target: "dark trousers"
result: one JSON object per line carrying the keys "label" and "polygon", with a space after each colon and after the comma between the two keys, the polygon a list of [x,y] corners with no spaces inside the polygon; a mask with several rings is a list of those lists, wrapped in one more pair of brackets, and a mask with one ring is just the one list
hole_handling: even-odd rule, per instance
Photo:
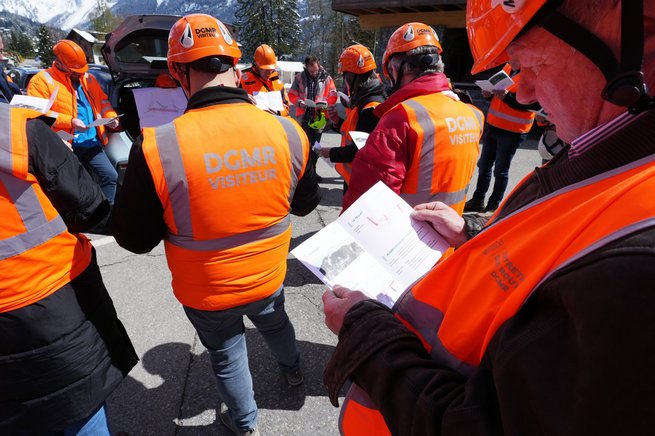
{"label": "dark trousers", "polygon": [[308,126],[307,124],[303,123],[302,126],[303,131],[305,132],[309,140],[310,148],[310,157],[315,166],[319,157],[317,153],[312,149],[315,143],[316,142],[320,142],[322,135],[322,130],[318,131]]}
{"label": "dark trousers", "polygon": [[491,181],[493,167],[494,184],[493,189],[488,201],[489,205],[497,206],[503,198],[509,179],[509,170],[511,162],[517,149],[527,136],[527,133],[516,133],[496,128],[486,124],[481,154],[477,165],[479,170],[476,188],[472,198],[472,200],[483,202]]}
{"label": "dark trousers", "polygon": [[111,163],[102,146],[98,145],[90,148],[74,147],[73,151],[81,162],[99,184],[110,205],[114,204],[117,187],[117,183],[118,175],[116,170]]}

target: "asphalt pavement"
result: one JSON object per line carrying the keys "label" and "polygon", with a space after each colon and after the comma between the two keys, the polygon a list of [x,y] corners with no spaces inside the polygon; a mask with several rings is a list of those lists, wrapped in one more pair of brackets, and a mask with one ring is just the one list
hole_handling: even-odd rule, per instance
{"label": "asphalt pavement", "polygon": [[[121,249],[110,236],[91,235],[105,283],[141,360],[108,400],[108,415],[113,434],[170,436],[177,435],[231,435],[217,418],[218,398],[208,355],[172,293],[171,280],[162,243],[149,254],[137,255]],[[279,373],[277,365],[261,337],[248,321],[246,334],[256,399],[259,409],[258,424],[262,435],[337,435],[338,409],[331,406],[322,382],[323,369],[336,344],[336,337],[324,326],[321,299],[324,286],[300,262],[289,256],[285,290],[287,311],[295,327],[301,353],[305,383],[297,388],[288,387]],[[314,212],[303,218],[293,217],[292,249],[339,216],[342,195],[342,180],[334,169],[319,159],[318,171],[322,178],[323,200]],[[510,171],[510,189],[524,175],[540,163],[535,140],[531,138],[518,151]],[[326,146],[339,146],[338,134],[326,133],[321,142]]]}

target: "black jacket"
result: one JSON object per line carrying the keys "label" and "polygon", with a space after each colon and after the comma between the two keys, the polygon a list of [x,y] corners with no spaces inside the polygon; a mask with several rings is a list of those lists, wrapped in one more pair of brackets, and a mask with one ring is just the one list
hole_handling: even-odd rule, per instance
{"label": "black jacket", "polygon": [[[651,313],[655,303],[655,228],[650,226],[597,249],[562,269],[539,286],[523,307],[498,330],[489,344],[477,371],[469,378],[433,362],[420,341],[383,306],[370,300],[355,305],[346,316],[335,352],[325,371],[324,378],[333,402],[342,383],[349,377],[363,388],[383,413],[392,433],[402,435],[642,435],[652,433],[651,417],[655,404],[655,320]],[[562,152],[549,164],[536,170],[521,188],[512,193],[499,213],[503,216],[534,200],[562,188],[655,153],[655,110],[610,136],[602,138],[595,146],[572,160]],[[655,209],[655,197],[642,199]]]}
{"label": "black jacket", "polygon": [[[136,354],[121,322],[117,317],[112,301],[103,283],[94,253],[91,263],[79,276],[51,295],[33,304],[0,315],[0,434],[40,434],[47,431],[58,430],[87,417],[99,407],[138,361]],[[109,211],[109,206],[100,189],[72,153],[45,123],[39,120],[27,121],[29,172],[35,175],[44,192],[72,232],[86,231],[100,221]]]}
{"label": "black jacket", "polygon": [[[108,225],[120,246],[135,253],[146,253],[158,245],[165,236],[166,228],[163,216],[163,207],[156,192],[153,180],[142,150],[142,137],[138,137],[132,146],[123,185],[111,214]],[[308,215],[322,200],[314,165],[309,159],[304,174],[299,180],[291,204],[291,213],[300,216]],[[196,92],[189,101],[187,110],[215,105],[250,102],[247,93],[243,89],[224,87],[213,87]]]}

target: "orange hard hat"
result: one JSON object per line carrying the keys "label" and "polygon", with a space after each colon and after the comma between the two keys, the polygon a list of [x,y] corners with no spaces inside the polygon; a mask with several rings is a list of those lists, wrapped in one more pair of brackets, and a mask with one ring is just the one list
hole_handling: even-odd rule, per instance
{"label": "orange hard hat", "polygon": [[413,22],[405,24],[396,30],[390,37],[385,51],[383,57],[383,73],[388,77],[387,65],[392,55],[399,53],[404,53],[416,48],[424,46],[433,46],[437,48],[439,54],[442,54],[442,48],[437,35],[432,27],[422,23]]}
{"label": "orange hard hat", "polygon": [[369,50],[365,46],[357,44],[347,47],[340,56],[338,66],[339,73],[350,72],[356,74],[363,74],[376,68],[376,64],[373,56]]}
{"label": "orange hard hat", "polygon": [[466,14],[468,37],[474,60],[472,71],[475,74],[503,63],[509,60],[505,50],[513,40],[539,10],[546,4],[548,0],[515,0],[511,2],[499,0],[468,0],[467,5],[467,10]]}
{"label": "orange hard hat", "polygon": [[56,44],[54,45],[53,50],[55,56],[63,65],[71,71],[82,74],[88,70],[88,67],[86,55],[81,47],[71,40],[61,40]]}
{"label": "orange hard hat", "polygon": [[167,73],[162,73],[157,76],[157,77],[155,81],[155,87],[164,88],[175,88],[179,85],[177,83],[171,75]]}
{"label": "orange hard hat", "polygon": [[232,58],[232,66],[236,66],[241,53],[236,41],[222,22],[212,16],[204,14],[190,14],[178,20],[171,28],[168,41],[168,53],[167,57],[169,70],[173,72],[172,63],[190,63],[196,60],[212,56],[220,56]]}
{"label": "orange hard hat", "polygon": [[269,45],[263,44],[256,48],[254,55],[254,62],[259,69],[267,70],[276,69],[276,56],[274,51]]}

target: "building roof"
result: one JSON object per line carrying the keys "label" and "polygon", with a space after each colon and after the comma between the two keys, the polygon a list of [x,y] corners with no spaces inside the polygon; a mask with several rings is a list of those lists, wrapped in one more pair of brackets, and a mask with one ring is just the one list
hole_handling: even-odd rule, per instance
{"label": "building roof", "polygon": [[417,21],[432,25],[442,25],[448,27],[465,27],[465,20],[466,0],[332,0],[332,10],[358,16],[363,28],[395,27],[408,22]]}

